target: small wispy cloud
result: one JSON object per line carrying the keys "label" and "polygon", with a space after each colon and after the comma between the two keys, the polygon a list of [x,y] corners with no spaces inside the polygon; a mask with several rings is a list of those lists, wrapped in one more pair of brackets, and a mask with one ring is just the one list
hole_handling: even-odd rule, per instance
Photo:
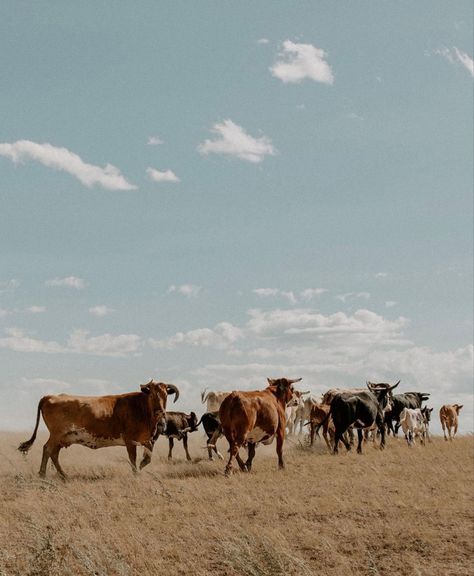
{"label": "small wispy cloud", "polygon": [[376,273],[375,274],[375,278],[384,278],[388,277],[388,273],[386,272],[378,272]]}
{"label": "small wispy cloud", "polygon": [[260,38],[257,41],[258,44],[267,44],[269,43],[269,39],[264,37]]}
{"label": "small wispy cloud", "polygon": [[87,287],[87,283],[84,279],[73,276],[61,278],[58,277],[47,280],[45,283],[46,286],[57,287],[62,287],[73,288],[77,290],[81,290]]}
{"label": "small wispy cloud", "polygon": [[99,305],[89,308],[89,313],[94,316],[99,317],[103,317],[111,314],[115,312],[115,310],[105,305]]}
{"label": "small wispy cloud", "polygon": [[102,167],[84,162],[80,156],[63,147],[57,147],[47,143],[38,143],[27,140],[21,140],[13,143],[0,143],[0,155],[10,159],[15,163],[19,163],[25,160],[31,160],[36,161],[47,167],[68,173],[76,178],[87,187],[91,187],[97,184],[109,190],[133,190],[138,188],[126,180],[118,168],[110,164]]}
{"label": "small wispy cloud", "polygon": [[156,136],[149,136],[147,143],[148,145],[153,146],[160,145],[164,143],[164,141],[159,137],[155,135]]}
{"label": "small wispy cloud", "polygon": [[188,284],[184,284],[179,286],[173,285],[170,286],[167,291],[168,294],[175,293],[180,294],[189,298],[194,298],[198,296],[201,291],[201,287],[196,285]]}
{"label": "small wispy cloud", "polygon": [[295,294],[295,291],[286,291],[275,288],[257,288],[252,290],[253,293],[262,298],[279,297],[286,299],[291,304],[295,305],[301,300],[307,302],[320,295],[328,291],[323,288],[308,288]]}
{"label": "small wispy cloud", "polygon": [[354,299],[363,299],[368,300],[371,296],[369,292],[365,292],[364,291],[360,292],[350,292],[342,294],[337,295],[336,298],[344,303],[345,303],[349,300]]}
{"label": "small wispy cloud", "polygon": [[165,171],[160,171],[153,168],[149,167],[146,171],[150,178],[152,180],[156,182],[180,182],[180,178],[171,170],[169,169]]}
{"label": "small wispy cloud", "polygon": [[20,284],[19,280],[12,278],[12,279],[0,281],[0,293],[14,290],[20,286]]}
{"label": "small wispy cloud", "polygon": [[397,305],[397,302],[395,301],[387,301],[386,300],[385,305],[387,308],[391,308]]}
{"label": "small wispy cloud", "polygon": [[332,85],[334,81],[334,76],[331,68],[326,60],[327,55],[325,51],[311,44],[293,43],[290,39],[283,42],[282,52],[279,59],[270,69],[272,75],[285,83],[299,83],[306,79],[327,84]]}
{"label": "small wispy cloud", "polygon": [[441,55],[445,57],[449,62],[454,63],[458,62],[469,72],[472,77],[474,77],[474,62],[472,58],[466,53],[455,47],[451,49],[444,47],[435,51],[435,54]]}
{"label": "small wispy cloud", "polygon": [[205,156],[211,153],[233,156],[254,163],[259,163],[268,155],[272,156],[278,154],[269,137],[263,136],[255,138],[245,132],[243,128],[228,118],[221,123],[216,123],[211,130],[217,137],[214,141],[207,139],[202,143],[198,145],[198,151]]}
{"label": "small wispy cloud", "polygon": [[27,308],[26,309],[27,312],[33,314],[40,314],[45,312],[46,311],[46,307],[44,306],[40,306],[34,305]]}

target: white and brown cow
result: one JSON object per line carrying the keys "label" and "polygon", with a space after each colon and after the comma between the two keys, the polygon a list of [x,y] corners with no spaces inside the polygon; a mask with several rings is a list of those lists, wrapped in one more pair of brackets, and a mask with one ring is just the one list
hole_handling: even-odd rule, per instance
{"label": "white and brown cow", "polygon": [[400,423],[409,447],[415,444],[415,437],[419,436],[421,440],[421,444],[425,445],[426,431],[425,419],[420,408],[413,409],[409,408],[404,408],[400,415]]}
{"label": "white and brown cow", "polygon": [[449,440],[453,439],[457,432],[458,428],[458,418],[460,410],[464,407],[462,406],[464,405],[455,404],[451,405],[443,405],[440,410],[439,414],[445,440],[448,440],[446,433],[446,429],[449,436]]}
{"label": "white and brown cow", "polygon": [[201,400],[203,404],[206,404],[207,412],[218,412],[221,405],[223,401],[229,394],[229,392],[217,392],[211,391],[207,392],[207,387],[201,393]]}
{"label": "white and brown cow", "polygon": [[67,477],[59,464],[58,458],[60,450],[74,444],[80,444],[94,449],[112,446],[125,446],[133,469],[136,470],[136,456],[137,446],[144,446],[144,455],[140,465],[140,469],[150,463],[154,442],[159,435],[165,431],[166,425],[165,413],[168,394],[175,394],[174,402],[179,398],[178,388],[171,384],[160,383],[151,381],[139,387],[141,391],[117,395],[97,396],[77,396],[63,394],[45,396],[39,401],[35,428],[31,438],[21,444],[18,449],[24,453],[28,452],[35,440],[41,414],[50,434],[43,448],[43,455],[39,473],[41,477],[45,476],[47,463],[50,457],[61,478]]}

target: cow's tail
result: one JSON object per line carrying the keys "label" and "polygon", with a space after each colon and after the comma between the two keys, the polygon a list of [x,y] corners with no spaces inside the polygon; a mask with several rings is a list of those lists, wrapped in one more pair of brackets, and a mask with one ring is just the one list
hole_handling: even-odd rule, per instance
{"label": "cow's tail", "polygon": [[40,416],[43,403],[46,397],[43,397],[38,403],[36,423],[33,433],[30,439],[20,444],[18,448],[19,451],[25,454],[27,454],[29,450],[35,441],[39,424]]}

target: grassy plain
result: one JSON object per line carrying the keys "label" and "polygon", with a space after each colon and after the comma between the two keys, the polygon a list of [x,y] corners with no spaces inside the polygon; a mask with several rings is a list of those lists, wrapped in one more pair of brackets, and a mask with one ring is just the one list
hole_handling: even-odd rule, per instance
{"label": "grassy plain", "polygon": [[[327,454],[321,442],[311,450],[295,438],[286,442],[286,470],[278,472],[274,446],[258,448],[252,473],[224,478],[222,461],[208,462],[201,431],[191,435],[190,451],[195,461],[186,463],[181,444],[175,444],[174,463],[166,460],[167,440],[160,439],[151,465],[135,476],[128,465],[125,447],[93,450],[77,446],[61,451],[62,465],[71,478],[64,484],[50,465],[45,481],[37,476],[45,436],[40,435],[26,459],[15,448],[31,434],[0,433],[0,576],[105,576],[184,575],[188,576],[371,575],[461,576],[474,575],[474,437],[460,437],[450,444],[437,437],[428,446],[409,449],[403,441],[390,439],[384,453],[368,444],[362,457],[352,452],[335,457]],[[226,442],[220,439],[221,452],[226,452]]]}

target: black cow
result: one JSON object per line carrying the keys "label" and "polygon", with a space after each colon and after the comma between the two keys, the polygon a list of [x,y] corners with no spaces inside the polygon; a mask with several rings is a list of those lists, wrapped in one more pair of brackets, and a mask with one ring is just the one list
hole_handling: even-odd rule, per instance
{"label": "black cow", "polygon": [[213,460],[212,450],[215,452],[219,459],[223,459],[223,457],[217,449],[216,444],[217,440],[222,436],[222,432],[220,424],[219,415],[219,411],[215,412],[208,412],[202,415],[201,419],[197,425],[198,426],[202,423],[206,434],[208,438],[207,441],[207,445],[209,460]]}
{"label": "black cow", "polygon": [[187,460],[191,460],[188,450],[187,433],[197,430],[198,424],[198,420],[196,414],[193,412],[186,414],[182,412],[166,412],[166,428],[164,434],[168,437],[169,443],[169,450],[168,459],[172,460],[172,452],[174,445],[174,439],[182,440]]}
{"label": "black cow", "polygon": [[329,413],[332,417],[335,428],[335,440],[333,453],[337,454],[339,441],[343,442],[348,451],[351,447],[343,435],[351,425],[358,431],[358,441],[357,452],[362,454],[363,428],[369,428],[376,424],[381,435],[380,448],[383,449],[385,445],[385,436],[384,413],[391,405],[391,391],[399,385],[400,381],[393,385],[387,384],[367,384],[369,390],[358,392],[343,392],[336,395],[331,403],[331,408]]}
{"label": "black cow", "polygon": [[386,423],[388,431],[391,431],[394,436],[396,436],[401,425],[400,422],[400,415],[404,408],[408,408],[412,409],[421,408],[422,402],[428,400],[430,393],[409,392],[394,395],[392,399],[392,410],[386,414]]}

